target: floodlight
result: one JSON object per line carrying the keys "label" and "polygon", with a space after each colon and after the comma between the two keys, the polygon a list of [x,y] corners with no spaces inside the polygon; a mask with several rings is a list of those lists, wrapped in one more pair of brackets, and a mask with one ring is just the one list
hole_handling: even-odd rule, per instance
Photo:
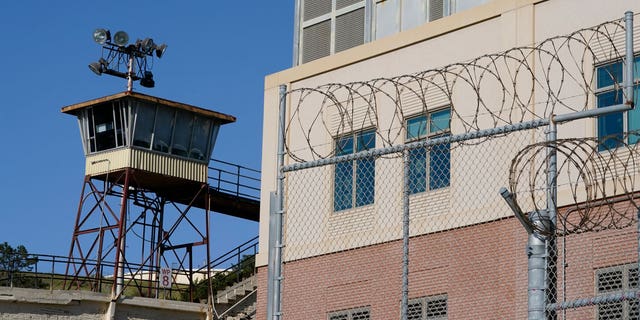
{"label": "floodlight", "polygon": [[152,88],[155,86],[155,82],[153,79],[153,75],[150,71],[146,71],[144,72],[144,76],[141,80],[140,78],[140,85],[144,87],[151,88]]}
{"label": "floodlight", "polygon": [[155,48],[156,57],[161,58],[165,51],[167,47],[167,45],[166,44],[162,44],[160,45],[156,45]]}
{"label": "floodlight", "polygon": [[129,37],[127,33],[123,31],[119,31],[115,33],[114,38],[114,43],[119,46],[124,46],[128,43],[129,39]]}
{"label": "floodlight", "polygon": [[100,28],[94,31],[93,36],[94,41],[100,44],[104,44],[106,42],[110,41],[111,39],[109,30],[108,30]]}
{"label": "floodlight", "polygon": [[106,71],[108,66],[108,62],[103,58],[100,58],[98,62],[94,62],[89,64],[88,66],[90,69],[92,71],[99,76],[104,72]]}
{"label": "floodlight", "polygon": [[141,43],[141,48],[145,53],[150,54],[152,53],[154,48],[155,48],[155,45],[152,39],[150,38],[145,38]]}

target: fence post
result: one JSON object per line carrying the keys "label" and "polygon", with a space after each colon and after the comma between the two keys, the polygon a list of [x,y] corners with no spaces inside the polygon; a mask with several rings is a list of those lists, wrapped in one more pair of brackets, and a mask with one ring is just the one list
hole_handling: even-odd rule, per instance
{"label": "fence post", "polygon": [[408,320],[408,294],[409,289],[408,287],[409,283],[408,279],[409,271],[409,239],[410,233],[409,226],[410,228],[409,195],[409,150],[404,150],[402,159],[403,159],[403,230],[403,252],[402,275],[402,290],[401,313],[401,320]]}
{"label": "fence post", "polygon": [[268,298],[267,305],[267,315],[269,320],[279,320],[281,316],[281,297],[282,263],[283,231],[284,193],[284,157],[285,153],[284,148],[286,109],[286,85],[280,85],[279,90],[279,109],[278,132],[277,169],[278,174],[277,181],[277,188],[275,197],[271,197],[272,202],[271,205],[270,221],[269,248],[269,272],[268,289],[271,294]]}

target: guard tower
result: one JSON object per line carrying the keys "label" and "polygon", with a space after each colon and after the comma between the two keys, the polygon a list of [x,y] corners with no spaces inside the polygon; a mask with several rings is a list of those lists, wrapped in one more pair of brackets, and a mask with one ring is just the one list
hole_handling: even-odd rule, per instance
{"label": "guard tower", "polygon": [[[116,298],[126,289],[133,288],[142,296],[157,296],[157,274],[163,266],[185,273],[173,276],[187,277],[189,283],[194,284],[194,259],[209,261],[209,218],[211,206],[218,207],[222,211],[234,209],[243,217],[243,206],[235,204],[210,188],[207,182],[208,165],[220,126],[235,121],[235,117],[198,107],[129,91],[63,107],[62,112],[77,117],[86,158],[85,176],[75,222],[66,273],[67,279],[65,286],[70,289],[89,286],[93,291],[111,291]],[[247,212],[253,212],[257,208],[250,208]]]}

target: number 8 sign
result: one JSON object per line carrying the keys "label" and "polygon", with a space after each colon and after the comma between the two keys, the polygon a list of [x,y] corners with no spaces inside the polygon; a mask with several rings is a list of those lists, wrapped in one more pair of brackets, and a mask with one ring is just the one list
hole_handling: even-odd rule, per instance
{"label": "number 8 sign", "polygon": [[170,289],[172,284],[172,270],[169,268],[161,268],[160,273],[160,278],[159,276],[160,285],[159,283],[160,288],[165,288]]}

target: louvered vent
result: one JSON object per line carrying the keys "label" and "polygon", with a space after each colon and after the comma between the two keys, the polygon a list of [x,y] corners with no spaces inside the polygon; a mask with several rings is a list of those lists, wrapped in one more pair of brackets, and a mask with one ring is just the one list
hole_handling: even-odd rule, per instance
{"label": "louvered vent", "polygon": [[303,20],[305,21],[327,14],[331,12],[332,0],[304,0],[303,7]]}
{"label": "louvered vent", "polygon": [[335,43],[335,52],[339,52],[362,44],[364,43],[364,16],[365,10],[362,8],[342,15],[336,18]]}
{"label": "louvered vent", "polygon": [[336,0],[336,5],[337,9],[341,9],[350,5],[355,4],[360,2],[364,2],[361,0]]}
{"label": "louvered vent", "polygon": [[422,301],[419,301],[415,302],[410,302],[408,305],[407,320],[422,320],[422,316],[423,310]]}
{"label": "louvered vent", "polygon": [[330,55],[331,29],[331,21],[327,20],[317,24],[315,24],[303,29],[302,43],[302,63],[304,63]]}
{"label": "louvered vent", "polygon": [[447,319],[447,297],[441,297],[439,298],[427,301],[426,313],[426,319]]}
{"label": "louvered vent", "polygon": [[351,319],[354,320],[370,320],[370,314],[369,310],[361,310],[363,311],[359,311],[352,313],[352,315]]}
{"label": "louvered vent", "polygon": [[603,272],[599,273],[597,279],[597,292],[600,293],[614,291],[618,291],[623,289],[623,272],[620,270],[616,270],[612,271]]}
{"label": "louvered vent", "polygon": [[429,0],[429,21],[431,21],[439,19],[443,17],[444,15],[444,1],[442,0]]}

